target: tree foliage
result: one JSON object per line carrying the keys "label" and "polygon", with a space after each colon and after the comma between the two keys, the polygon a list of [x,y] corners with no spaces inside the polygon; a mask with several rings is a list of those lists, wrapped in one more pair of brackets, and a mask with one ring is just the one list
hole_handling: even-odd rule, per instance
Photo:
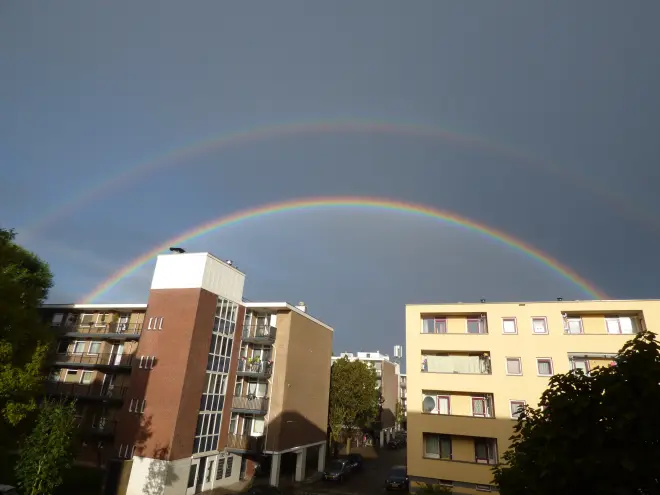
{"label": "tree foliage", "polygon": [[398,400],[396,404],[395,409],[396,422],[399,426],[403,424],[405,422],[406,418],[404,408],[401,400]]}
{"label": "tree foliage", "polygon": [[542,396],[539,409],[526,408],[515,426],[510,449],[503,456],[506,463],[494,469],[495,481],[499,486],[502,495],[519,495],[532,493],[536,495],[591,493],[602,495],[647,495],[660,493],[660,424],[657,414],[660,403],[660,348],[653,333],[643,332],[625,344],[616,358],[614,366],[597,368],[587,377],[580,369],[552,377],[548,388]]}
{"label": "tree foliage", "polygon": [[0,442],[8,437],[7,428],[16,425],[36,408],[35,396],[39,392],[43,379],[43,368],[47,355],[50,339],[41,321],[38,309],[45,299],[52,284],[52,277],[48,266],[35,255],[17,245],[14,241],[15,235],[13,231],[0,229]]}
{"label": "tree foliage", "polygon": [[74,435],[76,431],[76,410],[74,401],[63,402],[46,401],[42,403],[35,427],[22,445],[20,457],[15,469],[19,484],[25,495],[50,495],[63,482],[63,475],[72,465],[74,457]]}
{"label": "tree foliage", "polygon": [[379,391],[377,387],[377,377],[376,370],[368,364],[358,360],[352,361],[345,357],[334,362],[331,373],[330,402],[329,421],[333,440],[339,441],[341,433],[344,429],[349,432],[356,428],[365,428],[369,426],[377,419],[379,408]]}

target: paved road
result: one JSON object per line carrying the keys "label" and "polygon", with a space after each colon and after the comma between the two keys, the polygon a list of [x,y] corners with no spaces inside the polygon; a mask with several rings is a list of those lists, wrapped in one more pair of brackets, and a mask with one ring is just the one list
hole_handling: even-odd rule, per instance
{"label": "paved road", "polygon": [[384,482],[392,465],[406,465],[406,448],[395,450],[367,448],[352,449],[352,452],[363,454],[365,460],[363,470],[355,473],[343,483],[321,481],[308,485],[298,487],[295,491],[295,495],[369,495],[382,495],[384,491]]}

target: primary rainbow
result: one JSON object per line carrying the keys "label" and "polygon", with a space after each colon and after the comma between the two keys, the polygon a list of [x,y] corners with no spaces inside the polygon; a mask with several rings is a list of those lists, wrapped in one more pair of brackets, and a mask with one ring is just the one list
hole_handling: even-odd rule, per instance
{"label": "primary rainbow", "polygon": [[439,220],[451,225],[460,226],[498,241],[538,261],[576,285],[594,299],[608,299],[604,292],[568,267],[521,240],[490,227],[453,213],[424,205],[376,197],[312,197],[268,204],[222,216],[195,227],[182,234],[167,240],[135,259],[105,280],[84,298],[83,303],[89,304],[113,287],[123,279],[136,271],[158,255],[170,247],[202,236],[219,228],[253,218],[280,213],[321,208],[365,208],[413,214]]}

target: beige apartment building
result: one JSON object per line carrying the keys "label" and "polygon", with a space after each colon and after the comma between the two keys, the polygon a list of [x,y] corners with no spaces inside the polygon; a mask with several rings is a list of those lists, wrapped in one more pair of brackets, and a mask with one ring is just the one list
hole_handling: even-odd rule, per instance
{"label": "beige apartment building", "polygon": [[457,493],[474,494],[498,490],[492,484],[492,465],[501,462],[503,452],[508,448],[513,425],[519,409],[524,403],[536,408],[550,376],[578,368],[588,372],[598,366],[609,366],[624,343],[640,331],[660,329],[660,300],[585,301],[556,301],[550,302],[475,303],[408,305],[406,309],[407,385],[411,401],[407,403],[408,419],[408,441],[407,464],[412,487],[419,482],[449,486]]}
{"label": "beige apartment building", "polygon": [[313,470],[324,470],[333,329],[308,313],[305,304],[291,305],[284,302],[248,302],[243,299],[245,275],[234,266],[207,253],[184,253],[158,256],[147,304],[45,305],[41,311],[59,338],[46,391],[50,395],[76,397],[83,444],[78,461],[107,468],[104,494],[143,495],[147,492],[165,495],[188,495],[230,485],[253,475],[257,463],[270,470],[270,484],[278,485],[282,465],[291,465],[296,479],[301,480]]}
{"label": "beige apartment building", "polygon": [[396,405],[399,394],[399,381],[398,377],[400,368],[398,363],[391,361],[389,355],[383,354],[378,351],[373,352],[363,352],[351,353],[345,352],[337,356],[332,356],[332,362],[345,357],[351,360],[356,360],[365,362],[371,365],[376,370],[377,378],[377,386],[380,390],[382,403],[380,409],[380,414],[379,421],[374,429],[379,437],[379,442],[382,447],[386,444],[394,433],[396,426]]}

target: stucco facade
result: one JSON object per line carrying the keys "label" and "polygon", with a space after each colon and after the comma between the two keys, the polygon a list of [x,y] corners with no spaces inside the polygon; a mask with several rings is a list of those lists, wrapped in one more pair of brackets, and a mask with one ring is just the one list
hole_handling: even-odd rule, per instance
{"label": "stucco facade", "polygon": [[523,403],[536,407],[551,375],[579,367],[587,372],[597,366],[610,365],[618,350],[641,329],[660,329],[660,300],[600,301],[563,301],[541,302],[407,305],[406,312],[407,384],[408,472],[412,482],[420,481],[452,486],[456,493],[480,493],[493,490],[491,469],[508,447],[517,408]]}

